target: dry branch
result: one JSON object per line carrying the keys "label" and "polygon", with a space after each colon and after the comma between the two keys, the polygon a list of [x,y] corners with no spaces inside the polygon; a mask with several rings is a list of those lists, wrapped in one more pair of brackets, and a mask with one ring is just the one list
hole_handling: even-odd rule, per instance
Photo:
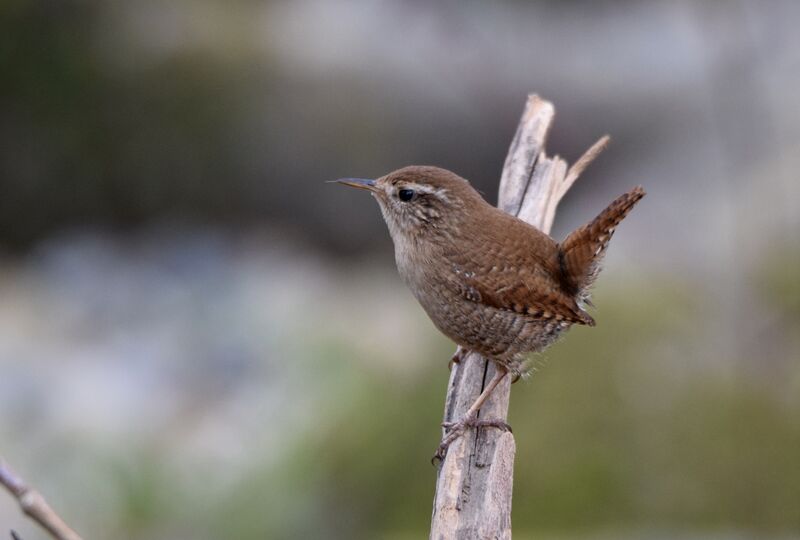
{"label": "dry branch", "polygon": [[8,465],[5,461],[0,458],[0,484],[7,489],[18,502],[23,512],[45,529],[57,540],[81,540],[80,536],[67,525],[52,509],[40,493],[25,483]]}
{"label": "dry branch", "polygon": [[[438,471],[430,539],[511,539],[511,512],[515,442],[513,434],[490,428],[467,431],[451,445]],[[606,135],[593,145],[570,169],[560,157],[547,158],[544,150],[547,134],[555,113],[552,103],[530,94],[507,157],[500,182],[498,207],[549,233],[559,201],[586,167],[609,143]],[[471,352],[461,363],[452,366],[445,403],[444,423],[459,420],[494,375],[495,364]],[[481,418],[506,420],[510,394],[510,380],[506,376],[478,413]]]}

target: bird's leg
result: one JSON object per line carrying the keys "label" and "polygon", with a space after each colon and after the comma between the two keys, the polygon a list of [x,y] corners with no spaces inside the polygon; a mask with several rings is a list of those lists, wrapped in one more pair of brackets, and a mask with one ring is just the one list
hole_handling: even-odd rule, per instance
{"label": "bird's leg", "polygon": [[496,419],[492,420],[478,420],[477,416],[479,410],[497,386],[508,373],[508,371],[497,364],[495,374],[481,394],[477,398],[467,411],[462,419],[457,422],[446,422],[441,425],[447,430],[432,460],[433,462],[444,459],[449,445],[459,437],[467,427],[493,427],[507,431],[511,431],[511,427],[504,421]]}
{"label": "bird's leg", "polygon": [[470,351],[458,344],[456,351],[452,356],[448,364],[448,370],[452,370],[453,364],[460,364],[463,359],[468,355]]}

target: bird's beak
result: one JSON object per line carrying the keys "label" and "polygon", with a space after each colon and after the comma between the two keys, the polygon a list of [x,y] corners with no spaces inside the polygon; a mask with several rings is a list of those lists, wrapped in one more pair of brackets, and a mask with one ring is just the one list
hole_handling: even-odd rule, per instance
{"label": "bird's beak", "polygon": [[348,178],[337,179],[331,182],[343,184],[352,187],[366,190],[374,192],[377,191],[375,180],[370,179]]}

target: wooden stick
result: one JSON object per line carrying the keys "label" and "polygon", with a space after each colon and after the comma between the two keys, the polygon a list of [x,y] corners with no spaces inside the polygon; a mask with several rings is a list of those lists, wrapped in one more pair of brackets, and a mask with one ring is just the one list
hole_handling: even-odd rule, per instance
{"label": "wooden stick", "polygon": [[65,523],[52,509],[40,493],[26,484],[8,465],[5,461],[0,458],[0,484],[7,489],[18,502],[22,511],[50,533],[52,537],[58,540],[81,540],[80,536]]}
{"label": "wooden stick", "polygon": [[[435,540],[450,539],[511,539],[511,512],[515,442],[513,434],[492,428],[465,431],[463,435],[452,443],[438,471],[430,537]],[[553,104],[530,94],[507,156],[500,182],[498,207],[549,233],[559,201],[586,167],[608,144],[608,136],[601,138],[571,168],[559,157],[548,158],[543,149],[555,112]],[[495,374],[495,364],[476,354],[471,353],[452,367],[445,403],[444,422],[453,422],[461,418]],[[479,411],[479,417],[507,420],[511,378],[505,377]]]}

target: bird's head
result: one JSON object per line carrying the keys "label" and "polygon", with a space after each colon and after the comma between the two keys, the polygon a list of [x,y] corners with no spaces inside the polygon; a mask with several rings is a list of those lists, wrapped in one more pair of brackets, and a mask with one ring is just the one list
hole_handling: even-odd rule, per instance
{"label": "bird's head", "polygon": [[415,237],[423,234],[446,230],[451,227],[457,227],[468,213],[470,208],[476,205],[487,204],[466,180],[447,170],[430,166],[408,166],[374,180],[347,178],[336,180],[336,182],[353,187],[370,191],[378,202],[393,239]]}

